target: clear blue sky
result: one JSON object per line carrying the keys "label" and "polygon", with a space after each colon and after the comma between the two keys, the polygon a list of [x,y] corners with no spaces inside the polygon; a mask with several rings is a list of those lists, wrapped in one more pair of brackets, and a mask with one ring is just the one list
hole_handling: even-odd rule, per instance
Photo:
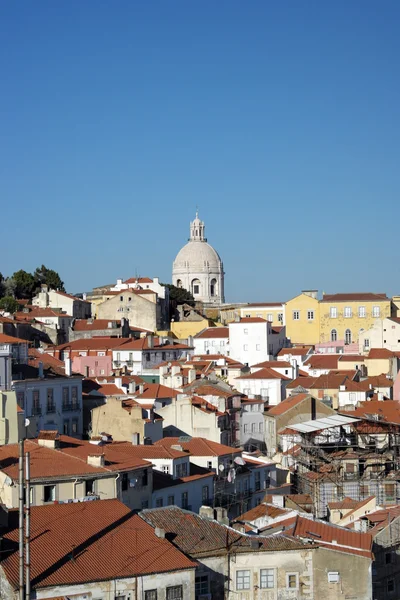
{"label": "clear blue sky", "polygon": [[325,292],[368,291],[399,293],[400,149],[400,4],[399,0],[267,1],[107,0],[3,1],[0,8],[1,79],[0,116],[1,272],[7,275],[19,269],[32,270],[40,263],[59,271],[69,291],[78,292],[137,273],[170,281],[172,260],[187,238],[197,203],[207,236],[225,261],[227,297],[229,301],[284,300],[311,286]]}

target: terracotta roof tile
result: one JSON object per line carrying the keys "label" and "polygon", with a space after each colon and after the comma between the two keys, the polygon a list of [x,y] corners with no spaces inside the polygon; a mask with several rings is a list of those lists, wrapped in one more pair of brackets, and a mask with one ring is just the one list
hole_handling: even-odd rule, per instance
{"label": "terracotta roof tile", "polygon": [[[117,500],[102,500],[73,504],[65,504],[31,507],[31,584],[33,589],[52,586],[73,585],[94,581],[104,581],[135,576],[195,568],[196,564],[182,553],[166,539],[157,538],[152,527],[137,515],[133,515],[127,507]],[[3,535],[3,557],[2,566],[8,579],[15,589],[18,585],[18,526]]]}
{"label": "terracotta roof tile", "polygon": [[144,383],[144,392],[141,394],[136,394],[135,397],[137,399],[147,399],[176,398],[179,393],[178,391],[169,387],[160,384]]}
{"label": "terracotta roof tile", "polygon": [[229,327],[212,327],[204,330],[195,336],[195,339],[200,339],[204,338],[208,339],[213,338],[229,338]]}
{"label": "terracotta roof tile", "polygon": [[240,376],[235,379],[238,380],[243,380],[254,379],[258,380],[263,379],[267,380],[272,379],[278,379],[283,380],[290,381],[290,378],[286,376],[281,374],[274,370],[270,368],[263,368],[255,372],[245,375]]}
{"label": "terracotta roof tile", "polygon": [[29,341],[1,333],[0,334],[0,344],[29,344]]}
{"label": "terracotta roof tile", "polygon": [[190,441],[179,441],[182,439],[178,437],[166,437],[154,443],[156,445],[160,445],[164,447],[170,447],[173,445],[180,445],[184,450],[188,450],[192,456],[222,456],[234,454],[241,454],[241,448],[235,448],[212,441],[205,438],[195,437],[190,439]]}
{"label": "terracotta roof tile", "polygon": [[338,354],[313,354],[308,358],[304,364],[305,367],[309,367],[311,369],[337,369],[339,357],[342,355]]}
{"label": "terracotta roof tile", "polygon": [[267,516],[273,519],[277,517],[285,514],[289,512],[288,509],[281,508],[273,505],[274,504],[267,504],[263,502],[246,512],[235,518],[235,521],[245,521],[250,522],[254,521],[259,518]]}
{"label": "terracotta roof tile", "polygon": [[346,411],[343,414],[371,420],[384,421],[390,423],[400,424],[400,405],[399,401],[389,400],[382,401],[376,400],[366,401],[359,404],[354,410]]}
{"label": "terracotta roof tile", "polygon": [[283,348],[279,351],[277,356],[291,355],[296,356],[306,356],[309,352],[312,347],[311,346],[307,346],[305,347],[299,347]]}
{"label": "terracotta roof tile", "polygon": [[275,406],[271,407],[267,412],[267,416],[276,416],[281,415],[295,406],[296,406],[311,396],[308,394],[297,394],[286,399],[281,402]]}
{"label": "terracotta roof tile", "polygon": [[396,356],[395,353],[385,348],[371,348],[367,357],[369,359],[387,359],[392,358]]}
{"label": "terracotta roof tile", "polygon": [[319,302],[330,302],[359,301],[374,301],[376,302],[389,301],[389,299],[385,293],[368,293],[363,292],[359,293],[344,293],[328,294],[324,294],[322,300]]}
{"label": "terracotta roof tile", "polygon": [[292,366],[290,362],[282,360],[274,360],[268,361],[268,360],[251,366],[251,368],[261,368],[259,369],[266,368],[291,368]]}

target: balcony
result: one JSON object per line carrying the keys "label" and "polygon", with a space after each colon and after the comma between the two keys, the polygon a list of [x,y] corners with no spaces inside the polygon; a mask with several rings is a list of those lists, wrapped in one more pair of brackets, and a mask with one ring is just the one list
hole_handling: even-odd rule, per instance
{"label": "balcony", "polygon": [[67,402],[69,403],[63,403],[62,406],[62,411],[65,412],[71,411],[73,410],[72,406],[73,406],[71,402]]}
{"label": "balcony", "polygon": [[54,403],[52,404],[48,404],[46,408],[46,412],[47,414],[54,413],[56,412],[56,408]]}
{"label": "balcony", "polygon": [[32,410],[32,415],[34,416],[43,414],[42,413],[41,406],[37,405],[33,405]]}

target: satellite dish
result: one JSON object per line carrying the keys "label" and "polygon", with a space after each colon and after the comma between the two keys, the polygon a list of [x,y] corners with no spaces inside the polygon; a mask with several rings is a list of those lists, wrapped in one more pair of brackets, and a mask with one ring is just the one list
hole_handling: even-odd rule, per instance
{"label": "satellite dish", "polygon": [[220,464],[219,467],[218,466],[220,472],[224,471],[224,465],[222,464]]}
{"label": "satellite dish", "polygon": [[246,464],[244,460],[241,456],[239,456],[234,459],[234,463],[235,463],[239,465],[245,466]]}
{"label": "satellite dish", "polygon": [[30,424],[30,419],[26,418],[25,421],[25,427],[28,427]]}

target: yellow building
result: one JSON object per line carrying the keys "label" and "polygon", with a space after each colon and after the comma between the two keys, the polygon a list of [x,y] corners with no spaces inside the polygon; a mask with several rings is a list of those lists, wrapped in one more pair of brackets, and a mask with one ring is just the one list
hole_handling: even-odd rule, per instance
{"label": "yellow building", "polygon": [[285,313],[286,337],[289,338],[292,344],[308,344],[313,345],[319,343],[319,303],[316,290],[304,290],[302,293],[285,303]]}
{"label": "yellow building", "polygon": [[278,302],[273,303],[254,303],[243,306],[237,309],[241,318],[246,318],[257,317],[262,318],[270,322],[274,326],[283,326],[285,323],[285,304]]}
{"label": "yellow building", "polygon": [[383,319],[391,315],[391,301],[385,294],[363,293],[340,293],[330,295],[324,294],[320,304],[320,315],[319,319],[320,327],[320,342],[330,342],[343,341],[347,345],[353,343],[358,343],[359,333],[372,327],[374,323],[377,319]]}

